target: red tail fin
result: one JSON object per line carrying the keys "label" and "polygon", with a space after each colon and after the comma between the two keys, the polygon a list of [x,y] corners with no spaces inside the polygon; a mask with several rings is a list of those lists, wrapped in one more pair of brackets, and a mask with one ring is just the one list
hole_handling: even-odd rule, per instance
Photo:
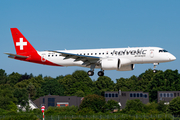
{"label": "red tail fin", "polygon": [[11,28],[12,37],[13,37],[14,44],[16,51],[17,54],[20,55],[25,55],[26,56],[31,54],[29,53],[36,52],[36,50],[34,48],[23,35],[17,28]]}

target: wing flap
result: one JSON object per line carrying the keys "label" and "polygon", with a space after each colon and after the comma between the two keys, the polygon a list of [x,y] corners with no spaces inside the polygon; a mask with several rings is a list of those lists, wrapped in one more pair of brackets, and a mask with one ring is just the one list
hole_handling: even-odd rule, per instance
{"label": "wing flap", "polygon": [[65,57],[64,60],[67,59],[71,59],[69,58],[76,59],[73,61],[83,61],[84,62],[83,65],[85,65],[93,63],[98,63],[96,62],[100,60],[100,57],[90,56],[85,55],[81,55],[70,53],[56,51],[52,51],[48,50],[49,52],[60,53],[62,57],[63,55]]}

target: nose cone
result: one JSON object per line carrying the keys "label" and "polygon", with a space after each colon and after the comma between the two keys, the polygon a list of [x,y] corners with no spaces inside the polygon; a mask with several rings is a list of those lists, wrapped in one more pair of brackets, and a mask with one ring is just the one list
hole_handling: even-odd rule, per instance
{"label": "nose cone", "polygon": [[176,58],[174,55],[170,54],[169,56],[169,60],[173,61],[177,59]]}

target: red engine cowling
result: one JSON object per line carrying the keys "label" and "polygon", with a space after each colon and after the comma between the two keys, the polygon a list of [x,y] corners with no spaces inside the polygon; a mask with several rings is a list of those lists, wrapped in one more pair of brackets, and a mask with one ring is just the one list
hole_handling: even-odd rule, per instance
{"label": "red engine cowling", "polygon": [[129,71],[134,69],[134,64],[131,64],[131,61],[129,59],[123,58],[105,58],[107,59],[102,59],[101,62],[101,68],[104,70],[112,70],[125,71]]}

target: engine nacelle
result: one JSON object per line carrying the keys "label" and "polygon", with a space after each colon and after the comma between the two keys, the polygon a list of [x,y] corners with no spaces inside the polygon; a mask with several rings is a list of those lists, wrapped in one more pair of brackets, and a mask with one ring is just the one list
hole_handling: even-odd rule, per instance
{"label": "engine nacelle", "polygon": [[124,58],[118,59],[120,58],[105,58],[107,59],[102,59],[101,62],[101,68],[104,70],[111,70],[126,71],[133,70],[134,68],[134,64],[131,64],[131,61],[128,59]]}
{"label": "engine nacelle", "polygon": [[119,71],[129,71],[134,70],[135,65],[134,64],[130,64],[130,65],[121,66],[120,69],[116,70]]}

